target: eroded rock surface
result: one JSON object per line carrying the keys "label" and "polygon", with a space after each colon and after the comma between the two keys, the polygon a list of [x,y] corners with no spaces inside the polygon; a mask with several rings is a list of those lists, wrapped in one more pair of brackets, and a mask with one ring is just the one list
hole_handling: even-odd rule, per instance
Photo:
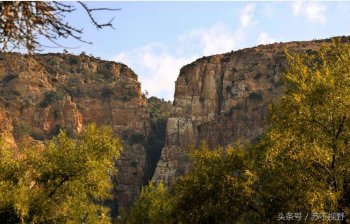
{"label": "eroded rock surface", "polygon": [[236,143],[238,139],[253,141],[267,128],[260,121],[266,117],[270,101],[280,98],[282,93],[279,83],[282,72],[286,65],[285,48],[289,53],[311,51],[319,48],[324,41],[311,41],[309,42],[301,42],[279,43],[246,49],[224,54],[201,58],[190,64],[183,67],[176,82],[175,97],[170,117],[167,124],[167,141],[153,177],[153,181],[158,183],[162,181],[168,185],[181,175],[190,169],[190,164],[183,148],[193,145],[199,145],[204,139],[210,147],[231,145]]}
{"label": "eroded rock surface", "polygon": [[[102,125],[110,125],[117,136],[122,136],[126,132],[147,137],[149,130],[149,115],[145,108],[145,101],[141,94],[141,86],[136,74],[124,64],[105,61],[84,55],[78,56],[63,54],[48,54],[39,56],[45,66],[43,70],[28,72],[24,71],[18,74],[6,66],[0,66],[0,135],[13,147],[21,146],[36,141],[42,141],[56,136],[61,128],[65,128],[71,136],[81,132],[85,126],[92,122]],[[139,193],[144,182],[144,178],[149,174],[146,150],[141,144],[132,144],[125,139],[123,155],[116,163],[119,170],[115,179],[115,186],[116,200],[119,206],[127,209]],[[1,65],[5,65],[4,61],[0,61]]]}

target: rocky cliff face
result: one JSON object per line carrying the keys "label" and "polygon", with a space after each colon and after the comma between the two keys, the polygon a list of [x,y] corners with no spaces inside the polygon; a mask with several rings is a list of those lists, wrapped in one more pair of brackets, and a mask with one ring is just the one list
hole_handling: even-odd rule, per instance
{"label": "rocky cliff face", "polygon": [[[267,116],[267,107],[271,101],[280,97],[282,93],[279,83],[281,74],[286,65],[285,48],[290,52],[312,51],[320,47],[323,41],[310,41],[275,44],[240,50],[234,52],[202,58],[182,68],[176,82],[175,99],[171,108],[171,113],[168,120],[169,103],[152,98],[148,106],[141,92],[141,87],[136,74],[124,64],[105,61],[84,55],[76,56],[65,54],[52,54],[40,55],[45,69],[34,72],[13,72],[0,56],[0,135],[14,148],[36,141],[41,142],[58,134],[59,129],[65,128],[71,136],[81,132],[84,126],[92,122],[102,125],[110,125],[117,136],[122,137],[124,144],[124,150],[116,164],[120,171],[114,179],[115,200],[112,205],[128,209],[144,184],[151,178],[156,162],[157,166],[152,181],[157,182],[161,181],[169,185],[177,178],[190,169],[191,165],[183,149],[191,144],[196,145],[204,140],[212,147],[217,145],[226,146],[234,144],[239,139],[253,141],[267,128],[259,122]],[[113,208],[113,215],[117,214],[118,208]],[[164,136],[166,139],[166,146],[161,150],[164,143]],[[166,137],[164,130],[166,125]]]}
{"label": "rocky cliff face", "polygon": [[157,183],[161,181],[169,185],[178,177],[190,169],[190,164],[183,149],[191,144],[195,145],[204,140],[212,147],[217,145],[226,146],[233,144],[239,139],[252,141],[260,135],[267,127],[261,125],[261,120],[266,117],[269,103],[274,99],[280,98],[282,92],[279,83],[281,74],[286,65],[285,48],[289,53],[309,51],[319,48],[324,41],[312,41],[308,42],[297,42],[274,44],[245,49],[234,52],[202,58],[182,68],[176,82],[175,97],[170,117],[167,124],[167,140],[152,180]]}
{"label": "rocky cliff face", "polygon": [[126,139],[132,135],[147,137],[149,130],[149,115],[145,107],[145,101],[141,94],[141,87],[136,74],[124,64],[104,61],[83,55],[77,56],[62,54],[38,55],[44,65],[44,69],[34,72],[22,71],[20,75],[14,72],[1,61],[0,72],[0,133],[12,147],[23,145],[35,141],[41,141],[49,139],[58,134],[59,129],[63,128],[67,130],[70,135],[74,135],[82,131],[83,127],[91,122],[95,122],[99,125],[110,125],[117,136],[122,136],[125,132],[129,133],[124,140],[124,151],[120,159],[116,163],[119,171],[115,179],[115,194],[118,205],[127,208],[138,194],[149,172],[146,150],[141,144],[133,144]]}

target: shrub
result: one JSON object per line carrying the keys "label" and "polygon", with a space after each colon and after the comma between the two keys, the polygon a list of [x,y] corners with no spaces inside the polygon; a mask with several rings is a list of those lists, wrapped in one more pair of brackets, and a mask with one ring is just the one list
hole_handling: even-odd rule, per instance
{"label": "shrub", "polygon": [[62,64],[62,62],[59,67],[62,71],[66,72],[70,71],[70,66],[66,64]]}
{"label": "shrub", "polygon": [[78,97],[82,96],[83,93],[79,85],[77,88],[71,90],[70,93],[72,97]]}
{"label": "shrub", "polygon": [[103,67],[98,70],[98,74],[102,75],[103,78],[107,80],[110,80],[113,76],[113,75],[110,69],[105,67]]}
{"label": "shrub", "polygon": [[45,66],[45,70],[50,74],[56,74],[58,71],[59,70],[55,67],[48,64]]}
{"label": "shrub", "polygon": [[60,132],[60,130],[66,131],[66,130],[62,125],[58,124],[54,127],[54,128],[50,130],[49,135],[53,136],[57,136]]}
{"label": "shrub", "polygon": [[36,140],[44,141],[45,139],[45,138],[44,134],[38,131],[32,131],[30,134],[31,137]]}
{"label": "shrub", "polygon": [[102,89],[101,96],[103,98],[111,98],[114,94],[114,92],[108,87],[106,87]]}
{"label": "shrub", "polygon": [[137,94],[137,92],[133,90],[129,89],[127,95],[130,97],[135,97]]}
{"label": "shrub", "polygon": [[132,134],[132,130],[130,129],[126,129],[128,130],[124,130],[121,135],[121,139],[124,140],[128,140],[130,135]]}
{"label": "shrub", "polygon": [[124,96],[120,99],[125,102],[130,100],[131,99],[127,96]]}
{"label": "shrub", "polygon": [[261,73],[257,73],[254,78],[256,80],[262,77],[262,74]]}
{"label": "shrub", "polygon": [[61,117],[61,110],[57,109],[55,109],[53,113],[54,117],[55,119],[56,117],[56,119]]}
{"label": "shrub", "polygon": [[143,135],[139,133],[133,133],[131,136],[131,144],[139,144],[143,143],[145,139],[144,135]]}
{"label": "shrub", "polygon": [[55,91],[51,90],[53,91],[45,92],[44,94],[44,98],[42,102],[40,103],[40,107],[46,107],[52,103],[58,101],[58,100],[62,100],[63,98],[62,94],[58,93],[60,92]]}
{"label": "shrub", "polygon": [[256,100],[260,100],[258,101],[262,100],[262,94],[259,92],[253,92],[249,94],[249,99],[251,100],[255,99]]}
{"label": "shrub", "polygon": [[202,102],[206,101],[205,100],[205,98],[204,97],[200,97],[199,101]]}
{"label": "shrub", "polygon": [[73,56],[72,58],[71,56],[70,63],[72,65],[74,65],[80,63],[80,61],[79,57]]}
{"label": "shrub", "polygon": [[12,93],[13,95],[20,96],[21,94],[21,92],[17,90],[13,90]]}
{"label": "shrub", "polygon": [[31,128],[28,124],[24,123],[20,124],[17,130],[17,134],[20,134],[18,135],[23,136],[29,134],[31,132]]}
{"label": "shrub", "polygon": [[58,57],[52,57],[48,62],[48,64],[52,66],[56,66],[60,64],[60,61]]}
{"label": "shrub", "polygon": [[9,74],[11,75],[8,75],[3,78],[3,82],[7,83],[8,82],[18,77],[18,75],[13,74]]}

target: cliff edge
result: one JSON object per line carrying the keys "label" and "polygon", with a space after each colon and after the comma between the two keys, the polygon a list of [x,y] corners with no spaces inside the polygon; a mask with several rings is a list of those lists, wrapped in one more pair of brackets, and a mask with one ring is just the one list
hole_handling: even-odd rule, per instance
{"label": "cliff edge", "polygon": [[[167,140],[152,180],[157,183],[161,181],[167,185],[171,184],[180,176],[189,170],[191,165],[183,149],[191,145],[198,145],[204,140],[211,148],[220,145],[225,147],[236,143],[238,139],[245,141],[254,141],[267,127],[262,125],[261,120],[267,117],[268,107],[272,100],[280,98],[282,94],[282,90],[279,84],[281,74],[286,66],[286,56],[284,52],[286,50],[290,53],[313,51],[317,49],[324,43],[330,43],[330,39],[324,40],[283,43],[278,43],[267,45],[260,45],[256,47],[240,50],[233,52],[201,58],[190,64],[183,67],[176,82],[175,95],[170,117],[167,124]],[[347,36],[343,38],[344,42],[348,40]]]}

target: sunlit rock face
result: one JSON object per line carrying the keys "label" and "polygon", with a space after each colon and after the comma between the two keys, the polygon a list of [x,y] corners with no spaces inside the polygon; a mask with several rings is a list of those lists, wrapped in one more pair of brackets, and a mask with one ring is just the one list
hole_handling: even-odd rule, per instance
{"label": "sunlit rock face", "polygon": [[191,145],[198,145],[204,140],[211,148],[218,145],[225,146],[235,144],[240,138],[244,144],[246,140],[253,141],[267,129],[260,120],[266,118],[269,104],[275,99],[279,99],[283,93],[279,83],[281,75],[286,65],[285,49],[290,53],[312,51],[319,48],[323,41],[302,42],[278,43],[246,49],[224,54],[201,58],[190,64],[183,67],[176,82],[175,97],[170,117],[167,124],[167,140],[152,180],[157,183],[161,181],[168,185],[172,183],[181,175],[190,169],[190,164],[183,149]]}
{"label": "sunlit rock face", "polygon": [[[141,86],[137,76],[129,67],[120,63],[104,61],[99,59],[83,55],[79,56],[64,54],[46,54],[37,56],[43,61],[44,68],[36,71],[22,71],[18,74],[5,65],[5,60],[0,60],[0,116],[0,134],[10,146],[15,148],[34,142],[41,142],[58,134],[59,128],[64,128],[72,136],[82,131],[85,126],[92,122],[102,125],[110,125],[117,136],[122,136],[125,132],[138,134],[147,137],[149,129],[149,116],[145,108],[145,102],[141,94]],[[118,207],[128,208],[139,193],[148,173],[146,149],[140,144],[131,144],[125,139],[123,155],[116,163],[119,171],[114,179],[115,186],[114,190],[117,203],[113,204],[115,214]]]}
{"label": "sunlit rock face", "polygon": [[199,145],[204,139],[211,148],[218,145],[225,146],[235,144],[238,139],[253,141],[267,128],[259,122],[266,117],[269,103],[280,98],[282,93],[279,83],[282,72],[286,65],[285,48],[291,53],[296,52],[312,51],[321,47],[321,41],[274,44],[241,50],[234,52],[202,58],[182,68],[176,83],[175,98],[167,124],[167,135],[166,144],[161,153],[161,157],[153,177],[151,178],[149,154],[151,149],[145,149],[144,145],[130,141],[132,134],[147,138],[150,130],[150,118],[148,105],[141,93],[141,85],[136,74],[124,64],[106,61],[84,55],[78,56],[66,54],[52,54],[38,55],[44,65],[43,70],[15,72],[10,69],[0,56],[0,136],[14,149],[33,142],[43,145],[43,141],[57,135],[60,128],[64,128],[72,136],[81,132],[85,126],[92,122],[102,125],[110,125],[116,135],[123,138],[124,150],[116,164],[119,171],[113,178],[115,199],[111,203],[113,216],[117,215],[120,208],[128,210],[140,192],[141,188],[150,178],[157,183],[161,181],[169,185],[192,167],[183,149],[191,145]]}

